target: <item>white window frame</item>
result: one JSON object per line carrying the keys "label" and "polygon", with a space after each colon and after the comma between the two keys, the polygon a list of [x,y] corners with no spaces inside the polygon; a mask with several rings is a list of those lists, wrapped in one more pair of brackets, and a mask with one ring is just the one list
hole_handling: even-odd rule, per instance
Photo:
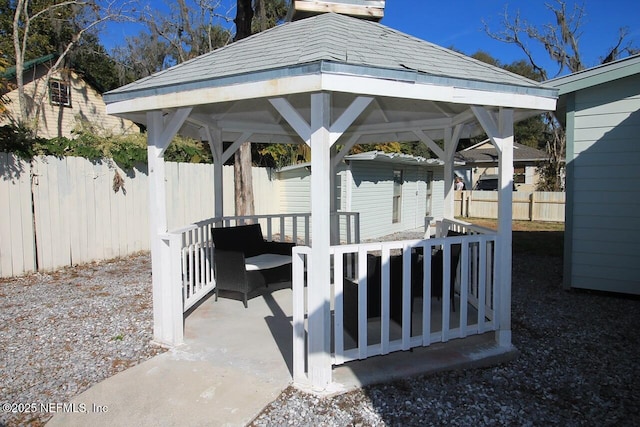
{"label": "white window frame", "polygon": [[51,104],[66,107],[72,107],[71,98],[71,86],[69,82],[63,80],[51,79],[49,82],[49,95]]}

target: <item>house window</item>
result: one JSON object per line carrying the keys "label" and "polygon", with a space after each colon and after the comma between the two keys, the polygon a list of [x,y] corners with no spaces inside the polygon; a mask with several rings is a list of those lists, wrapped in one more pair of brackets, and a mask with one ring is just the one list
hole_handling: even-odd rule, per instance
{"label": "house window", "polygon": [[393,205],[392,222],[396,223],[400,222],[401,218],[402,195],[403,173],[401,170],[394,170],[393,173],[394,180],[393,181]]}
{"label": "house window", "polygon": [[514,170],[514,177],[513,179],[515,184],[522,184],[526,183],[526,171],[525,167],[515,167]]}
{"label": "house window", "polygon": [[49,83],[50,100],[52,104],[57,105],[69,107],[71,106],[71,98],[70,85],[66,82],[58,80],[51,80]]}

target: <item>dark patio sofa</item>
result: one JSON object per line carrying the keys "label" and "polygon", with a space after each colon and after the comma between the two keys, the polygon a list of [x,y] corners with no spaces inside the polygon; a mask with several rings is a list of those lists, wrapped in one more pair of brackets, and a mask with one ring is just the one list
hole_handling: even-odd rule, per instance
{"label": "dark patio sofa", "polygon": [[246,309],[248,299],[257,295],[270,283],[291,281],[291,256],[294,243],[278,242],[269,242],[264,239],[260,224],[252,224],[230,227],[212,228],[212,238],[214,245],[214,272],[216,283],[215,294],[216,302],[220,291],[224,291],[225,295],[230,293],[240,294]]}
{"label": "dark patio sofa", "polygon": [[[367,254],[367,319],[381,317],[381,257]],[[390,319],[401,325],[402,321],[402,293],[403,259],[402,255],[391,255],[390,260]],[[358,341],[358,284],[345,277],[343,294],[344,298],[344,328],[354,340]],[[424,256],[421,249],[413,249],[411,256],[412,271],[411,278],[411,292],[410,301],[423,296],[423,268]],[[443,254],[442,249],[437,249],[431,256],[431,297],[441,299],[443,295]],[[455,289],[456,273],[460,255],[460,245],[452,245],[450,264],[451,273],[450,278],[450,297],[452,310],[455,311]]]}

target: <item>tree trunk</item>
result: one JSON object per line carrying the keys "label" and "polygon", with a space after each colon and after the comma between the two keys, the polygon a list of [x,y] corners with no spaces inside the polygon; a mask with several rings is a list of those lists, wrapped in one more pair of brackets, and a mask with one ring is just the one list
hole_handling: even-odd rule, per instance
{"label": "tree trunk", "polygon": [[255,211],[254,206],[252,179],[251,142],[245,142],[234,155],[234,178],[235,200],[235,205],[236,215],[253,215]]}
{"label": "tree trunk", "polygon": [[[24,78],[23,74],[24,70],[24,48],[20,35],[20,23],[23,12],[27,13],[27,4],[25,4],[24,0],[19,0],[16,5],[16,10],[13,19],[13,43],[15,52],[16,64],[16,79],[18,94],[18,100],[20,115],[19,121],[24,122],[28,121],[28,116],[24,85]],[[28,22],[24,31],[28,31]]]}
{"label": "tree trunk", "polygon": [[[234,155],[234,177],[235,199],[235,209],[236,215],[253,215],[255,211],[254,208],[252,178],[252,169],[251,146],[251,142],[245,142]],[[233,41],[238,41],[251,35],[251,24],[253,16],[252,0],[237,0],[237,14],[234,21],[236,25],[236,35]]]}
{"label": "tree trunk", "polygon": [[236,25],[236,35],[233,41],[238,41],[251,35],[251,26],[253,15],[252,0],[237,0],[237,12],[236,17],[234,21]]}

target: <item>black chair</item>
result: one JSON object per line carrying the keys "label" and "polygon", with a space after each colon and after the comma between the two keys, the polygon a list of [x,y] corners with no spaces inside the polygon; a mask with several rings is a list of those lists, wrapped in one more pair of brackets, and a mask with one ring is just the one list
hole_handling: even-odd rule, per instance
{"label": "black chair", "polygon": [[[216,282],[215,293],[216,302],[221,290],[241,294],[245,308],[248,307],[248,299],[259,294],[261,289],[266,287],[270,283],[282,282],[291,280],[291,256],[294,243],[278,242],[271,242],[265,241],[259,224],[253,224],[240,226],[217,228],[212,228],[212,237],[214,245],[214,273]],[[263,254],[289,255],[288,261],[272,268],[267,268],[247,270],[246,259],[252,257]]]}

